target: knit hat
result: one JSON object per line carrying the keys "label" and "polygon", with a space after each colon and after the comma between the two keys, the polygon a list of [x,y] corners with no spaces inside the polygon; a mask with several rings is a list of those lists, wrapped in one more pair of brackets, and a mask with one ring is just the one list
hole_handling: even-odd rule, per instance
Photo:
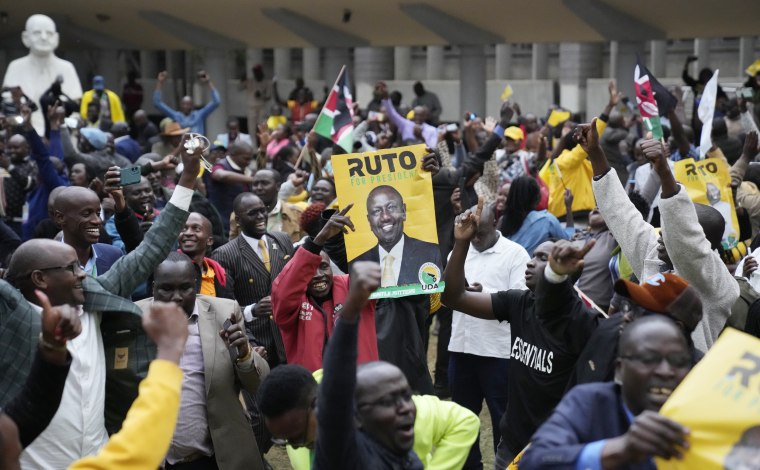
{"label": "knit hat", "polygon": [[504,130],[504,137],[510,139],[514,141],[519,141],[524,140],[524,134],[521,128],[515,126],[511,126]]}
{"label": "knit hat", "polygon": [[93,147],[97,150],[101,150],[106,147],[107,140],[107,136],[104,132],[97,128],[93,128],[85,127],[80,130],[80,132],[87,141]]}
{"label": "knit hat", "polygon": [[104,90],[105,86],[105,84],[104,77],[100,75],[97,75],[93,77],[93,89],[99,91],[100,91]]}
{"label": "knit hat", "polygon": [[695,327],[701,318],[703,306],[698,291],[682,278],[672,273],[661,273],[652,277],[641,284],[637,284],[628,280],[620,279],[616,282],[614,288],[617,293],[629,298],[637,305],[649,311],[664,314],[685,322],[690,327]]}

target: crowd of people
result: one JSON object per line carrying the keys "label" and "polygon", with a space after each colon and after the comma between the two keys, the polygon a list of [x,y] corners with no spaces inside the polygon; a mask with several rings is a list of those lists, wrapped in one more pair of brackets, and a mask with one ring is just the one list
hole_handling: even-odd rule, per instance
{"label": "crowd of people", "polygon": [[[285,446],[293,469],[480,469],[493,460],[495,469],[654,468],[654,458],[679,459],[688,451],[690,430],[657,412],[728,325],[760,337],[760,274],[755,253],[760,244],[760,170],[757,119],[760,73],[747,81],[752,97],[720,91],[716,101],[709,158],[727,163],[739,232],[737,249],[724,243],[727,221],[720,187],[707,188],[708,204],[695,203],[674,175],[673,161],[699,157],[699,120],[684,106],[679,87],[672,91],[679,104],[662,118],[665,139],[653,140],[628,98],[610,81],[607,104],[587,121],[559,107],[524,114],[516,102],[503,102],[496,118],[465,113],[462,122],[443,123],[439,98],[417,82],[412,101],[378,81],[370,103],[353,105],[353,148],[343,148],[312,130],[323,105],[301,79],[286,97],[258,64],[240,86],[247,91],[247,117],[229,117],[224,134],[208,135],[204,122],[223,99],[204,70],[196,79],[210,90],[210,101],[199,107],[186,95],[175,110],[163,100],[166,72],[159,73],[152,100],[161,117],[140,109],[144,91],[131,73],[120,97],[98,75],[77,104],[50,92],[37,98],[18,85],[4,93],[0,126],[0,468],[269,469],[271,447]],[[331,159],[342,154],[388,149],[413,144],[428,147],[420,170],[431,173],[438,246],[408,237],[397,217],[402,196],[391,186],[376,187],[366,202],[369,221],[380,243],[348,265],[344,234],[353,229],[352,207],[365,202],[339,200]],[[443,293],[369,300],[378,288],[411,282],[418,274],[390,256],[400,238],[428,262],[443,265]],[[495,455],[482,455],[479,434],[484,400],[490,414]],[[713,72],[707,70],[696,80],[683,76],[698,100]],[[437,335],[434,367],[427,366],[430,335]],[[45,132],[34,130],[32,112],[44,115]],[[194,149],[193,135],[205,135],[209,148]]]}

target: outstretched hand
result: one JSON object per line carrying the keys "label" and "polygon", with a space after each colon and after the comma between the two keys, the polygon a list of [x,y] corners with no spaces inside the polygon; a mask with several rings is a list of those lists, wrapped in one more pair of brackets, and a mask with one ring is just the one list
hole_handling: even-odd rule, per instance
{"label": "outstretched hand", "polygon": [[433,177],[438,173],[440,169],[440,165],[437,157],[434,150],[426,146],[426,152],[429,152],[423,157],[422,164],[422,170],[430,172]]}
{"label": "outstretched hand", "polygon": [[342,233],[347,234],[349,229],[355,231],[354,225],[347,213],[353,207],[353,203],[351,203],[339,211],[335,212],[313,240],[316,245],[323,246],[330,239],[342,232]]}
{"label": "outstretched hand", "polygon": [[556,274],[563,275],[569,275],[582,271],[584,264],[584,257],[593,247],[596,243],[596,240],[592,239],[584,246],[580,248],[575,245],[571,242],[566,240],[561,240],[555,243],[549,258],[549,266]]}
{"label": "outstretched hand", "polygon": [[753,161],[756,155],[760,152],[760,148],[758,148],[758,134],[754,131],[746,134],[743,150],[742,157],[749,161]]}
{"label": "outstretched hand", "polygon": [[594,118],[590,124],[580,124],[576,129],[573,135],[574,138],[587,154],[590,154],[600,148],[599,143],[599,134],[597,130],[597,118]]}
{"label": "outstretched hand", "polygon": [[470,208],[455,218],[454,234],[455,240],[469,243],[475,236],[483,208],[484,200],[482,196],[479,196],[476,210],[473,214]]}

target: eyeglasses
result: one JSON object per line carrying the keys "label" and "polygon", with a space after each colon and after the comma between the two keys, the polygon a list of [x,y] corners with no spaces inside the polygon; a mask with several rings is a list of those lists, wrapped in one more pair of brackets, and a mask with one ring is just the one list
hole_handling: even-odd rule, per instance
{"label": "eyeglasses", "polygon": [[653,369],[662,363],[665,359],[671,367],[678,369],[684,369],[690,367],[692,364],[692,356],[685,354],[672,354],[664,356],[660,354],[652,353],[650,354],[633,354],[620,356],[621,359],[629,360],[637,362],[648,369]]}
{"label": "eyeglasses", "polygon": [[357,403],[358,408],[369,406],[374,407],[376,406],[385,408],[389,408],[393,407],[397,408],[408,403],[412,400],[412,392],[408,389],[407,389],[392,393],[372,402]]}
{"label": "eyeglasses", "polygon": [[272,437],[271,441],[274,445],[282,447],[289,445],[294,448],[301,447],[307,444],[309,431],[309,426],[311,418],[311,412],[315,405],[316,397],[310,406],[305,409],[305,427],[303,432],[293,439],[281,439]]}
{"label": "eyeglasses", "polygon": [[76,276],[81,267],[78,261],[74,261],[68,265],[63,266],[59,266],[35,269],[29,272],[22,275],[15,276],[16,279],[22,279],[30,276],[36,271],[40,271],[44,272],[46,271],[65,270]]}

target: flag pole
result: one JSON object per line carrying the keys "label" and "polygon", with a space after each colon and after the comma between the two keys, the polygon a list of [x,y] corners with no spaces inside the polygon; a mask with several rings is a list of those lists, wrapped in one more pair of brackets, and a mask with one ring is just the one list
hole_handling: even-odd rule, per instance
{"label": "flag pole", "polygon": [[[334,85],[331,87],[325,100],[326,101],[329,96],[337,85],[340,78],[346,69],[346,65],[344,64],[336,78]],[[298,168],[303,158],[305,152],[301,152],[295,164],[295,168]],[[324,111],[324,105],[317,118],[314,123],[314,125],[309,132],[311,134],[316,126],[316,124]],[[308,139],[308,133],[307,138]]]}

